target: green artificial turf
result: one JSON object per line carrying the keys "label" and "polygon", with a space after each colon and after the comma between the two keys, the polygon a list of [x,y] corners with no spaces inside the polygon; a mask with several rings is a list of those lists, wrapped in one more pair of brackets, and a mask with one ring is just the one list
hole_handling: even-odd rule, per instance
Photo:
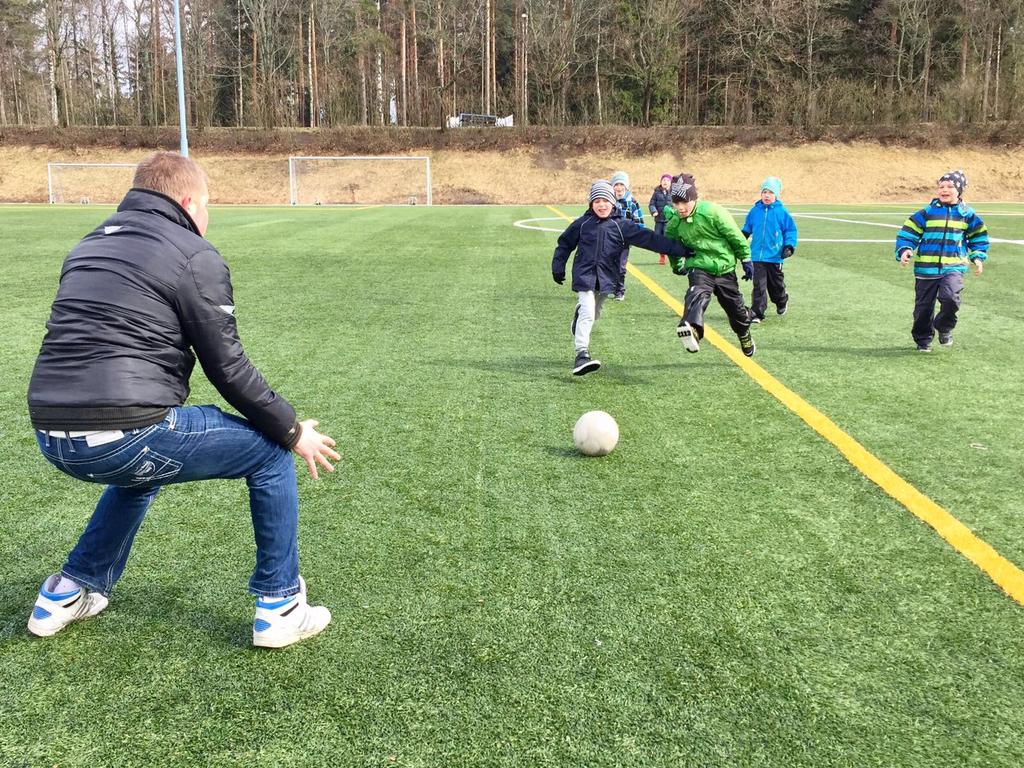
{"label": "green artificial turf", "polygon": [[[675,338],[673,313],[633,278],[624,303],[610,302],[595,329],[591,351],[606,364],[596,375],[571,377],[573,294],[549,278],[555,233],[514,228],[520,219],[559,231],[565,224],[548,208],[213,209],[208,235],[231,265],[240,331],[248,352],[276,389],[338,441],[343,458],[333,476],[300,479],[300,551],[311,600],[330,606],[335,621],[323,635],[281,652],[250,649],[253,602],[244,592],[254,555],[244,483],[227,481],[167,487],[155,501],[106,613],[47,640],[32,638],[24,627],[38,586],[72,547],[100,490],[60,475],[37,453],[24,397],[65,252],[105,214],[103,208],[0,208],[0,240],[5,259],[0,356],[0,461],[4,466],[0,532],[0,766],[1019,766],[1024,760],[1024,613],[989,578],[846,462],[833,448],[710,345],[688,356]],[[886,243],[803,243],[786,267],[792,309],[756,328],[757,362],[1016,564],[1024,565],[1021,494],[1024,435],[1020,377],[1024,244],[994,244],[984,277],[968,276],[955,347],[920,356],[909,339],[914,279],[891,255],[896,230],[853,221],[899,225],[912,206],[793,207],[846,222],[797,217],[802,238],[883,239]],[[621,444],[605,459],[583,459],[571,447],[574,420],[591,408],[606,410],[619,420]],[[1024,211],[1014,206],[981,205],[993,235],[1024,239]],[[648,252],[633,250],[632,263],[681,300],[686,285]],[[190,403],[223,402],[197,372]],[[708,322],[733,342],[722,311],[714,307]]]}

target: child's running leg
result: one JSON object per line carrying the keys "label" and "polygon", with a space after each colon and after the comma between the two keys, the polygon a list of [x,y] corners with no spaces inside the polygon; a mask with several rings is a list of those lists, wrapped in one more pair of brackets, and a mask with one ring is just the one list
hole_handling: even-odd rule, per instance
{"label": "child's running leg", "polygon": [[715,278],[705,271],[698,269],[691,269],[688,273],[689,287],[684,300],[684,308],[683,322],[688,324],[696,331],[698,341],[703,337],[704,321],[704,315],[714,291]]}
{"label": "child's running leg", "polygon": [[[589,350],[591,331],[597,318],[598,306],[595,291],[578,291],[578,302],[575,309],[571,330],[574,336],[575,350],[578,353]],[[603,296],[601,297],[603,305]]]}
{"label": "child's running leg", "polygon": [[726,314],[732,329],[740,338],[749,332],[751,315],[746,306],[735,273],[715,277],[714,294]]}
{"label": "child's running leg", "polygon": [[[766,264],[766,284],[768,296],[775,305],[779,315],[785,314],[788,304],[788,295],[785,284],[783,268],[782,264]],[[756,265],[755,263],[755,280],[756,278]],[[760,314],[763,317],[763,308]]]}
{"label": "child's running leg", "polygon": [[935,302],[941,281],[937,279],[930,279],[916,278],[915,283],[915,303],[913,317],[912,336],[919,349],[929,349],[934,335],[933,315]]}
{"label": "child's running leg", "polygon": [[741,349],[745,355],[749,357],[753,356],[756,350],[756,346],[750,334],[750,329],[752,314],[745,305],[735,273],[731,273],[716,278],[715,289],[715,295],[726,314],[731,327],[738,337]]}
{"label": "child's running leg", "polygon": [[950,336],[957,323],[957,313],[961,303],[961,295],[963,287],[963,273],[952,272],[944,275],[937,281],[937,297],[939,309],[934,318],[934,327],[940,336],[940,338]]}
{"label": "child's running leg", "polygon": [[625,247],[620,254],[620,268],[619,283],[614,295],[616,300],[622,301],[625,296],[625,282],[626,278],[629,253],[629,247]]}
{"label": "child's running leg", "polygon": [[753,288],[750,308],[754,318],[759,322],[764,319],[768,298],[769,265],[762,262],[754,262],[752,266],[753,270]]}

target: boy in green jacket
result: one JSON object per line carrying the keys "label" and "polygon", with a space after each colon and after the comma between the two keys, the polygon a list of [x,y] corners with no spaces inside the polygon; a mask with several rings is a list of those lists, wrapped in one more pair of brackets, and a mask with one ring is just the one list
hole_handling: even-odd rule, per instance
{"label": "boy in green jacket", "polygon": [[685,311],[677,329],[677,334],[688,352],[697,353],[704,334],[704,315],[713,294],[725,311],[731,327],[738,337],[741,349],[746,357],[754,356],[756,346],[750,335],[750,314],[739,288],[735,272],[737,261],[742,265],[745,281],[752,275],[750,247],[731,214],[717,204],[698,199],[694,176],[685,173],[674,177],[670,190],[672,205],[665,207],[666,222],[665,237],[678,241],[693,251],[694,255],[681,259],[669,256],[674,274],[688,275],[689,286],[685,299]]}

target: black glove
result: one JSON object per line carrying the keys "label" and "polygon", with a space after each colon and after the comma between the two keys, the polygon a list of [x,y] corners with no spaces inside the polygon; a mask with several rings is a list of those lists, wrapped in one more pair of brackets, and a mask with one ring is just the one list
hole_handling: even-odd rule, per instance
{"label": "black glove", "polygon": [[748,281],[752,279],[752,266],[750,261],[743,261],[741,263],[743,270],[743,275],[742,280]]}
{"label": "black glove", "polygon": [[785,245],[782,250],[781,255],[784,260],[794,255],[795,249],[789,245]]}
{"label": "black glove", "polygon": [[566,277],[565,272],[553,272],[552,275],[554,281],[559,285],[564,284],[565,278]]}
{"label": "black glove", "polygon": [[687,275],[687,270],[684,265],[684,261],[680,261],[677,266],[672,268],[672,272],[677,275]]}

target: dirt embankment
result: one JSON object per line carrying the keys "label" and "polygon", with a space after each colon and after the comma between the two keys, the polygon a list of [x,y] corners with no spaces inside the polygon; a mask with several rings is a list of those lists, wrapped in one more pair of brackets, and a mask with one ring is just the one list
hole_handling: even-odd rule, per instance
{"label": "dirt embankment", "polygon": [[[724,202],[753,201],[765,175],[781,176],[786,201],[797,203],[917,201],[929,195],[939,174],[956,167],[964,169],[969,177],[969,200],[1024,200],[1024,128],[1003,125],[983,134],[925,126],[890,134],[881,129],[813,134],[756,129],[619,128],[482,130],[388,129],[349,129],[326,132],[288,131],[208,130],[191,134],[191,155],[207,168],[215,202],[281,204],[289,202],[288,155],[429,155],[432,161],[434,204],[477,204],[577,203],[584,198],[590,182],[621,168],[630,174],[635,193],[644,203],[662,172],[694,172],[702,196]],[[0,202],[47,201],[47,163],[133,163],[155,148],[177,149],[177,134],[170,130],[4,130],[0,132]],[[87,197],[94,203],[117,193],[124,178],[111,177],[112,191],[69,192],[71,203]],[[389,175],[405,173],[397,164]]]}

